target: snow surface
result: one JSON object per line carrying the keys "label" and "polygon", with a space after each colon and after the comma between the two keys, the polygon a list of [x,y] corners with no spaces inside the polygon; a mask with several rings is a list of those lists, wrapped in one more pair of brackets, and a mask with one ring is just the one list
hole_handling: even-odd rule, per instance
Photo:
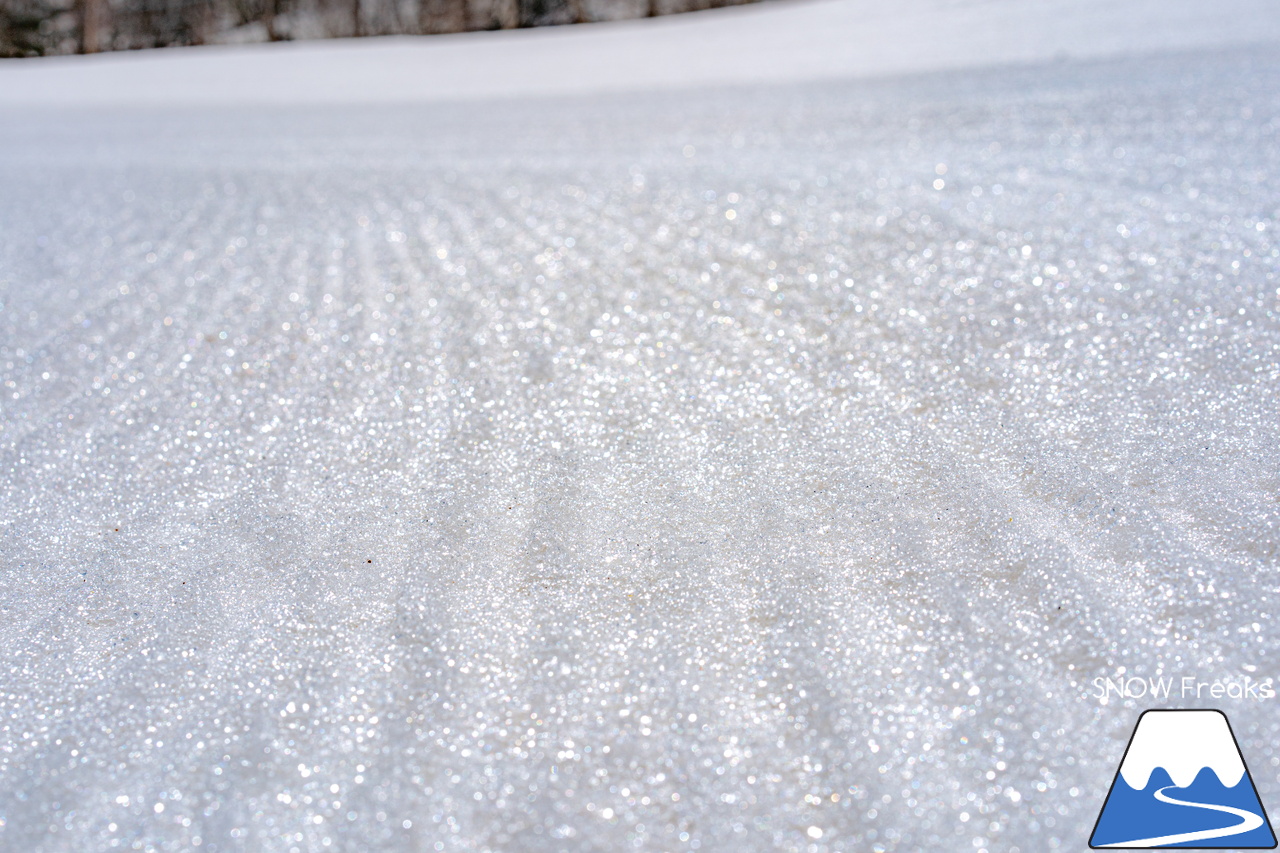
{"label": "snow surface", "polygon": [[1189,787],[1203,768],[1210,768],[1225,787],[1234,787],[1245,774],[1245,767],[1233,738],[1226,718],[1220,711],[1150,711],[1142,716],[1120,767],[1120,773],[1128,785],[1135,790],[1144,790],[1154,769],[1161,766],[1167,771],[1174,785],[1180,788]]}
{"label": "snow surface", "polygon": [[[1280,480],[1280,220],[1280,48],[1241,45],[886,78],[446,103],[158,108],[141,82],[136,106],[27,108],[8,100],[0,147],[0,850],[204,850],[1049,850],[1084,846],[1142,702],[1098,704],[1092,679],[1117,676],[1273,677]],[[0,68],[93,94],[109,68],[152,69],[158,79],[188,61],[217,63],[233,79],[241,56],[282,68],[312,45],[238,52],[196,50]],[[1268,702],[1222,699],[1251,767],[1273,766],[1280,726]],[[727,12],[725,21],[777,21],[781,7]],[[1211,28],[1187,24],[1169,44],[1193,43]],[[348,48],[376,66],[375,44]],[[1280,791],[1260,774],[1263,803]]]}
{"label": "snow surface", "polygon": [[416,38],[396,37],[239,47],[220,47],[0,61],[0,104],[69,105],[137,104],[366,103],[540,96],[839,79],[1055,60],[1105,57],[1184,49],[1280,42],[1280,15],[1273,0],[955,0],[785,0],[692,14],[582,26]]}

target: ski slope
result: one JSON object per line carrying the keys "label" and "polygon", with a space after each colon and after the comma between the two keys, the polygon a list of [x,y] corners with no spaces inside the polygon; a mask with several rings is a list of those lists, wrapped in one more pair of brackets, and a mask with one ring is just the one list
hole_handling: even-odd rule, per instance
{"label": "ski slope", "polygon": [[[0,64],[0,850],[815,850],[1034,851],[1084,848],[1141,703],[1099,705],[1095,677],[1273,678],[1280,476],[1280,39],[1269,3],[871,2],[774,3],[629,24],[435,38],[195,49]],[[1274,711],[1268,702],[1222,698],[1264,803],[1276,801]]]}

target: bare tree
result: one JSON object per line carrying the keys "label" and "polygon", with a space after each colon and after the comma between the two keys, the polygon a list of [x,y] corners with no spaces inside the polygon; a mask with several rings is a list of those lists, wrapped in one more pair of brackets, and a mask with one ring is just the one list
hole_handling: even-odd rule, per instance
{"label": "bare tree", "polygon": [[282,41],[288,38],[287,33],[282,31],[280,25],[280,18],[290,10],[288,0],[265,0],[263,11],[263,20],[267,30],[268,38],[272,41]]}
{"label": "bare tree", "polygon": [[567,0],[518,0],[518,27],[531,27],[566,24],[577,22],[582,16],[580,3]]}
{"label": "bare tree", "polygon": [[0,0],[0,58],[193,44],[398,33],[450,33],[476,30],[555,25],[649,15],[661,15],[752,0]]}
{"label": "bare tree", "polygon": [[80,52],[84,54],[96,53],[104,49],[101,40],[103,26],[106,22],[107,5],[106,0],[79,0],[80,22]]}
{"label": "bare tree", "polygon": [[468,0],[424,0],[420,8],[419,28],[422,33],[448,33],[465,31],[468,27]]}

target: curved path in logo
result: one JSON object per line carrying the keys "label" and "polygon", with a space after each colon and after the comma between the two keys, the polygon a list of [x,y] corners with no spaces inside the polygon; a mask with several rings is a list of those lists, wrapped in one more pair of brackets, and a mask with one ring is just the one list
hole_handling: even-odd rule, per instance
{"label": "curved path in logo", "polygon": [[1188,842],[1227,837],[1248,832],[1261,826],[1264,822],[1262,817],[1250,811],[1229,806],[1182,801],[1166,795],[1165,791],[1177,786],[1166,786],[1155,791],[1154,796],[1158,801],[1176,805],[1227,813],[1241,818],[1241,823],[1231,826],[1128,841],[1103,845],[1107,847],[1159,847]]}

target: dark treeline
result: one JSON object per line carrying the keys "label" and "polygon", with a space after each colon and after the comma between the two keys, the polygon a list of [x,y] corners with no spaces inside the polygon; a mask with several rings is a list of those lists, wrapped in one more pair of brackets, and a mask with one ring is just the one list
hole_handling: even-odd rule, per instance
{"label": "dark treeline", "polygon": [[0,58],[187,45],[393,34],[424,34],[554,25],[653,16],[742,3],[751,0],[0,0]]}

